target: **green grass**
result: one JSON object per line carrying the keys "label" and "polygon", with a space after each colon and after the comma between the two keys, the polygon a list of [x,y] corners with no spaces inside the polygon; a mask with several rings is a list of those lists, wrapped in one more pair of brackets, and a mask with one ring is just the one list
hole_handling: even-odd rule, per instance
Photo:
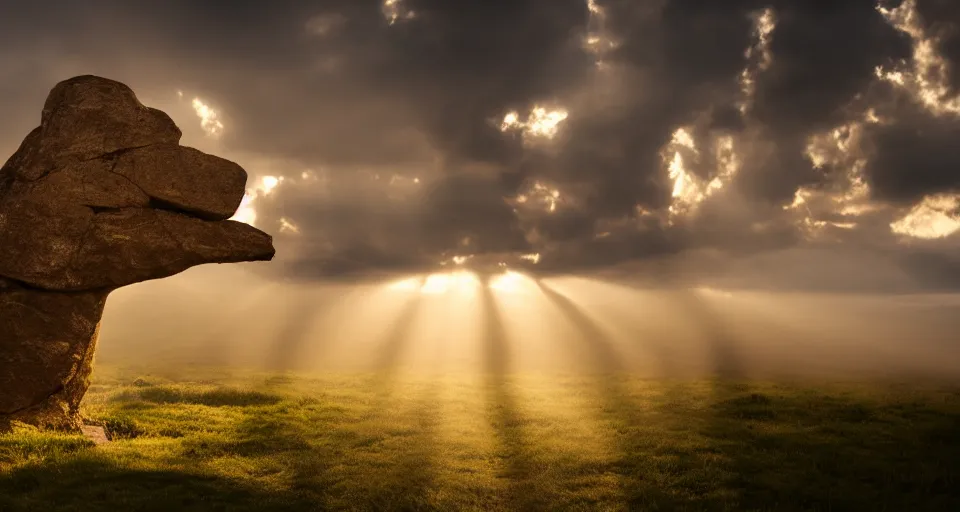
{"label": "green grass", "polygon": [[929,386],[790,385],[769,383],[663,382],[615,378],[525,376],[510,379],[453,377],[383,379],[368,375],[296,376],[202,371],[171,374],[99,368],[84,405],[87,421],[105,426],[114,442],[97,447],[83,437],[43,432],[24,427],[0,437],[0,507],[1,511],[346,510],[960,510],[960,391]]}

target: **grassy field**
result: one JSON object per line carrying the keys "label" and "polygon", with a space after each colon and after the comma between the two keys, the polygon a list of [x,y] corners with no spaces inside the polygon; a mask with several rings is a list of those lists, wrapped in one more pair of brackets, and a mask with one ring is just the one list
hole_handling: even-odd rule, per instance
{"label": "grassy field", "polygon": [[362,375],[302,376],[209,371],[149,372],[142,369],[98,368],[84,407],[89,422],[105,426],[113,442],[98,446],[80,436],[41,433],[25,427],[0,437],[0,507],[1,511],[273,510],[960,510],[960,391],[943,387],[888,385],[879,386],[646,381],[611,377],[519,377],[510,379],[454,376],[423,378]]}

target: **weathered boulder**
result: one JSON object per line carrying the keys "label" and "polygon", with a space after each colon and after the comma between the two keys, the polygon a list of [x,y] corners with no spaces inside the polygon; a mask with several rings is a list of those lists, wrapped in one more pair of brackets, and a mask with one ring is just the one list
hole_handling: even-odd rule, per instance
{"label": "weathered boulder", "polygon": [[79,404],[87,388],[103,307],[110,291],[133,283],[170,276],[199,264],[270,260],[275,253],[270,236],[250,226],[227,219],[235,213],[245,192],[246,172],[235,163],[179,145],[181,131],[165,113],[142,105],[127,85],[95,76],[80,76],[57,84],[44,104],[40,126],[29,133],[17,151],[0,170],[0,412],[0,426],[13,420],[73,430],[80,427]]}

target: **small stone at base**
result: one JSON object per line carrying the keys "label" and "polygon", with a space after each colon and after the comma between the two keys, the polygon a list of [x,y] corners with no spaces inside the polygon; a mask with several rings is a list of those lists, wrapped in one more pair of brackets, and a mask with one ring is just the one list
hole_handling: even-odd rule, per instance
{"label": "small stone at base", "polygon": [[105,444],[110,442],[103,427],[90,425],[84,425],[82,428],[82,432],[85,437],[93,441],[97,445]]}

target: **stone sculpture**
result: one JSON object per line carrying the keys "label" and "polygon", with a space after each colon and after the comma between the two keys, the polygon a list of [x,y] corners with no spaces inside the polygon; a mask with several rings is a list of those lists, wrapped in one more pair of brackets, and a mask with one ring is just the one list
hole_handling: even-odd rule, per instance
{"label": "stone sculpture", "polygon": [[143,106],[129,87],[118,82],[94,76],[80,76],[56,84],[43,106],[40,126],[29,133],[13,156],[0,169],[0,426],[15,421],[56,428],[79,429],[79,404],[88,386],[104,302],[111,291],[133,283],[170,276],[199,264],[271,260],[275,253],[270,236],[250,226],[230,220],[243,198],[247,174],[238,164],[178,144],[182,132],[164,112]]}

